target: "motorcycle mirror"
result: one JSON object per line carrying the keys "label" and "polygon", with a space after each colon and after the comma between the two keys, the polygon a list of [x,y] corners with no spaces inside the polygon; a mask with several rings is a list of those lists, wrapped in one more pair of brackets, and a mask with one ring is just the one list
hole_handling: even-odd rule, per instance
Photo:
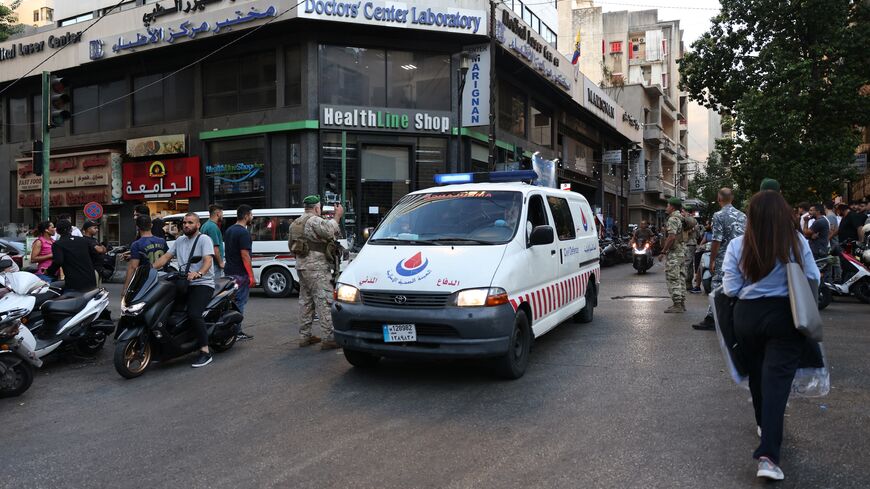
{"label": "motorcycle mirror", "polygon": [[1,260],[0,261],[0,271],[4,271],[9,268],[13,267],[13,262],[11,259],[5,258]]}

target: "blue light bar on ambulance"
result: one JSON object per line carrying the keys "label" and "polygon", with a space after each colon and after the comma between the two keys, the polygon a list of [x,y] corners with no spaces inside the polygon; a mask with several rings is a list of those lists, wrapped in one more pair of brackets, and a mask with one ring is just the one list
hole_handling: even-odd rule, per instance
{"label": "blue light bar on ambulance", "polygon": [[533,170],[521,170],[517,171],[502,171],[488,172],[466,173],[440,174],[436,174],[434,178],[436,184],[441,185],[472,183],[497,182],[516,182],[536,180],[538,177],[537,173]]}

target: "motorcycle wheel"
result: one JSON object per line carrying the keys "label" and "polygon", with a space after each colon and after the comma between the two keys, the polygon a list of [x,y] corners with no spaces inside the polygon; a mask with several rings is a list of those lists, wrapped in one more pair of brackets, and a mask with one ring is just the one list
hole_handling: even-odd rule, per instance
{"label": "motorcycle wheel", "polygon": [[134,337],[116,344],[114,355],[114,365],[117,372],[123,377],[127,379],[131,379],[142,375],[150,365],[152,360],[152,346],[150,341],[145,340],[144,346],[141,343],[143,338],[139,337]]}
{"label": "motorcycle wheel", "polygon": [[865,277],[859,281],[855,284],[854,293],[857,298],[862,302],[866,304],[870,304],[870,279]]}
{"label": "motorcycle wheel", "polygon": [[31,385],[33,381],[34,374],[32,366],[22,361],[13,367],[4,365],[2,366],[6,371],[3,375],[11,375],[15,377],[13,378],[7,387],[0,389],[0,398],[15,397],[20,395],[27,391]]}
{"label": "motorcycle wheel", "polygon": [[231,334],[228,338],[221,342],[214,342],[209,345],[214,351],[219,353],[224,352],[232,348],[237,340],[236,334]]}
{"label": "motorcycle wheel", "polygon": [[821,310],[825,309],[832,301],[833,295],[831,289],[823,286],[819,288],[818,309]]}

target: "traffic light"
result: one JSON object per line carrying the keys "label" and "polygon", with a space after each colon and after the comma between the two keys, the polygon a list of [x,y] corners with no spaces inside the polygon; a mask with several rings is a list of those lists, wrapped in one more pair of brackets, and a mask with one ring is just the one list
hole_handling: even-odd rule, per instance
{"label": "traffic light", "polygon": [[328,172],[325,176],[325,191],[334,194],[339,194],[339,187],[338,176],[336,172]]}
{"label": "traffic light", "polygon": [[31,153],[33,173],[38,176],[42,176],[43,172],[42,157],[43,145],[42,141],[38,140],[34,140],[32,143],[32,155]]}
{"label": "traffic light", "polygon": [[50,93],[50,113],[48,127],[49,129],[59,127],[63,125],[65,121],[71,119],[71,112],[68,110],[70,101],[70,97],[68,93],[69,80],[65,78],[57,76],[51,76],[49,83]]}

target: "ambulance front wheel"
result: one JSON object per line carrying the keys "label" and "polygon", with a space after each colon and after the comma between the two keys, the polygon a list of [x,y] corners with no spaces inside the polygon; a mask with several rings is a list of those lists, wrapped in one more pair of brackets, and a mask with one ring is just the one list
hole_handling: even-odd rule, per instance
{"label": "ambulance front wheel", "polygon": [[511,380],[518,379],[523,376],[527,367],[532,339],[530,325],[525,312],[521,310],[517,312],[513,329],[510,339],[509,348],[508,352],[503,356],[497,359],[495,365],[495,372],[500,377]]}
{"label": "ambulance front wheel", "polygon": [[596,298],[595,286],[591,284],[591,279],[585,295],[586,305],[582,310],[575,315],[576,322],[583,323],[589,323],[593,321],[594,315],[594,309]]}

